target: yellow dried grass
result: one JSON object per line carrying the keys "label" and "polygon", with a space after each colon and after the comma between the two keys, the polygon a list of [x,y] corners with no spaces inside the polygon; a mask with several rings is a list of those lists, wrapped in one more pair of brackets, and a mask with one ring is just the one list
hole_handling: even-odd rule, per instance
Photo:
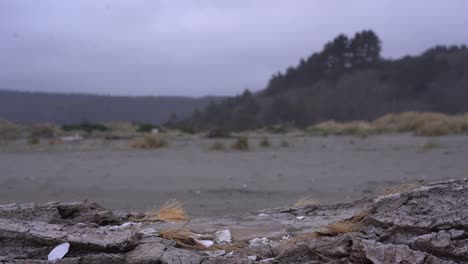
{"label": "yellow dried grass", "polygon": [[144,137],[135,139],[131,144],[131,147],[135,148],[148,149],[153,149],[166,147],[169,145],[168,144],[167,140],[166,140],[160,136],[156,135],[145,135]]}
{"label": "yellow dried grass", "polygon": [[326,227],[324,231],[318,231],[317,234],[327,236],[335,236],[352,232],[356,230],[357,228],[357,223],[350,221],[340,221],[338,222],[332,223]]}
{"label": "yellow dried grass", "polygon": [[159,237],[160,237],[165,239],[174,241],[178,247],[189,249],[200,250],[206,250],[207,248],[196,240],[195,238],[195,234],[189,230],[187,229],[184,228],[180,229],[171,229],[163,230],[159,232]]}
{"label": "yellow dried grass", "polygon": [[135,219],[135,221],[146,222],[170,222],[185,221],[190,220],[186,213],[181,203],[175,199],[167,201],[158,211],[152,210],[147,212],[143,217]]}
{"label": "yellow dried grass", "polygon": [[174,241],[178,247],[187,249],[208,251],[221,250],[237,252],[237,253],[252,254],[253,252],[248,249],[248,243],[241,241],[235,241],[231,243],[227,244],[216,244],[210,247],[207,247],[197,241],[197,235],[188,229],[182,228],[176,229],[175,228],[164,230],[159,232],[159,237],[169,240]]}
{"label": "yellow dried grass", "polygon": [[320,123],[316,125],[307,128],[306,130],[313,134],[322,135],[327,135],[331,134],[340,135],[365,135],[379,133],[410,132],[420,136],[439,136],[453,134],[468,134],[468,113],[457,115],[448,115],[440,113],[424,112],[405,112],[398,114],[387,114],[371,122],[360,121],[356,121],[341,123],[336,122],[332,120]]}
{"label": "yellow dried grass", "polygon": [[413,190],[421,186],[422,184],[422,182],[417,182],[419,183],[409,183],[401,184],[387,189],[381,194],[384,195],[390,195],[399,193],[406,192]]}
{"label": "yellow dried grass", "polygon": [[292,205],[295,207],[302,207],[314,205],[318,205],[320,203],[316,200],[311,198],[312,197],[307,196],[302,198],[301,199]]}

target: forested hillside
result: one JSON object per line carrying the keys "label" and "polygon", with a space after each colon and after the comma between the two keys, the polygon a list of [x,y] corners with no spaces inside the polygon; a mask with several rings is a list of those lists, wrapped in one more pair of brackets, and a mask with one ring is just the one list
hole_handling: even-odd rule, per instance
{"label": "forested hillside", "polygon": [[228,98],[218,103],[213,102],[202,111],[195,111],[190,118],[176,125],[204,129],[215,127],[237,130],[249,129],[283,123],[300,127],[331,119],[338,121],[365,120],[373,119],[388,113],[397,113],[407,111],[431,111],[453,114],[468,111],[468,49],[464,46],[438,46],[430,49],[418,56],[408,56],[394,60],[381,58],[381,39],[372,31],[366,30],[349,37],[342,34],[324,45],[322,50],[300,60],[297,66],[289,67],[286,71],[273,74],[263,91],[253,94],[247,90],[239,96]]}
{"label": "forested hillside", "polygon": [[165,122],[169,118],[175,119],[185,118],[191,114],[196,108],[203,108],[211,101],[215,102],[221,98],[214,97],[195,98],[185,97],[140,97],[106,96],[75,94],[62,94],[27,92],[5,91],[0,91],[0,117],[12,121],[23,123],[30,123],[51,122],[64,124],[65,123],[77,123],[83,121],[101,122],[102,121],[127,121],[142,122],[158,124]]}

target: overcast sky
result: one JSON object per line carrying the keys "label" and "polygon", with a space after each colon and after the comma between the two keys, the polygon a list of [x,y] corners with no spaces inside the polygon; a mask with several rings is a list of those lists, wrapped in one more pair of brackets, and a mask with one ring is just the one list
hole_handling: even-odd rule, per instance
{"label": "overcast sky", "polygon": [[253,90],[263,89],[271,74],[292,65],[296,65],[300,58],[320,50],[324,43],[340,33],[352,34],[363,29],[373,29],[383,40],[383,56],[388,57],[399,57],[406,54],[417,54],[436,44],[468,44],[468,0],[339,0],[334,1],[294,0],[213,0],[209,1],[141,0],[0,0],[0,89],[38,91],[71,92],[129,95],[230,95],[239,93],[246,88]]}

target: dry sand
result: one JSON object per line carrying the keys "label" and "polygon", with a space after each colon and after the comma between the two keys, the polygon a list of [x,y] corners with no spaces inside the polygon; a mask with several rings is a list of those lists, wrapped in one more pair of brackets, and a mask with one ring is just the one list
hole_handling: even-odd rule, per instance
{"label": "dry sand", "polygon": [[[468,176],[468,136],[451,136],[434,138],[416,137],[408,135],[384,135],[365,138],[351,137],[312,137],[293,135],[268,135],[272,146],[266,149],[257,146],[261,136],[253,133],[250,137],[252,149],[246,152],[230,150],[220,151],[210,151],[207,147],[215,141],[224,142],[228,147],[234,139],[170,138],[168,148],[154,150],[130,149],[128,141],[110,141],[91,139],[80,142],[49,146],[46,141],[37,146],[29,146],[26,142],[18,141],[0,144],[0,203],[19,202],[72,201],[88,199],[99,203],[106,207],[136,210],[145,210],[157,207],[167,200],[174,198],[182,201],[191,216],[212,216],[231,215],[256,209],[290,205],[306,195],[323,203],[353,200],[366,196],[375,196],[386,188],[402,183],[422,180],[433,181]],[[422,146],[429,140],[436,140],[438,147],[424,150]],[[280,146],[283,139],[291,145],[286,148]]]}

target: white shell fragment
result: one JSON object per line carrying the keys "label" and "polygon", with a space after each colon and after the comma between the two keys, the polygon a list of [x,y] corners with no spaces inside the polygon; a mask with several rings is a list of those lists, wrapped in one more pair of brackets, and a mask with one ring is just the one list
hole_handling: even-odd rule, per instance
{"label": "white shell fragment", "polygon": [[272,261],[276,259],[277,258],[266,258],[268,259],[264,259],[259,261],[260,263],[264,263]]}
{"label": "white shell fragment", "polygon": [[61,141],[66,142],[74,142],[83,140],[83,137],[78,134],[76,134],[72,136],[65,136],[60,138]]}
{"label": "white shell fragment", "polygon": [[261,213],[257,215],[260,217],[269,217],[269,215],[264,213]]}
{"label": "white shell fragment", "polygon": [[254,256],[248,256],[248,259],[251,260],[256,261],[257,260],[257,256],[253,255]]}
{"label": "white shell fragment", "polygon": [[195,240],[206,247],[211,247],[214,243],[214,241],[210,240]]}
{"label": "white shell fragment", "polygon": [[296,219],[298,220],[302,220],[306,217],[304,216],[297,216]]}
{"label": "white shell fragment", "polygon": [[231,235],[230,231],[226,229],[227,230],[222,230],[215,232],[215,241],[218,243],[231,243],[232,239],[231,240]]}
{"label": "white shell fragment", "polygon": [[48,258],[49,261],[53,261],[61,259],[67,254],[70,246],[71,245],[67,242],[66,242],[57,246],[49,253]]}
{"label": "white shell fragment", "polygon": [[261,238],[255,238],[250,240],[249,242],[249,246],[252,247],[256,247],[262,245],[268,245],[269,243],[269,239],[265,237]]}

